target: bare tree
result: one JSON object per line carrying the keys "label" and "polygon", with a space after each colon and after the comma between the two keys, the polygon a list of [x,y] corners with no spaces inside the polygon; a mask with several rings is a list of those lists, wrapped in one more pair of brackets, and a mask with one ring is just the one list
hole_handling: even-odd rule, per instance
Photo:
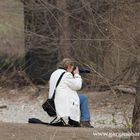
{"label": "bare tree", "polygon": [[[137,70],[139,70],[137,82],[136,87],[136,94],[134,108],[133,112],[132,125],[133,123],[132,131],[135,133],[139,133],[140,131],[140,66],[139,69]],[[139,140],[139,137],[132,137],[133,140]]]}
{"label": "bare tree", "polygon": [[70,34],[69,25],[70,27],[69,22],[69,14],[67,8],[67,1],[65,0],[57,0],[56,3],[57,8],[60,10],[60,13],[58,17],[58,28],[59,26],[58,30],[59,46],[59,54],[60,52],[59,56],[63,58],[66,57],[71,57],[71,47]]}

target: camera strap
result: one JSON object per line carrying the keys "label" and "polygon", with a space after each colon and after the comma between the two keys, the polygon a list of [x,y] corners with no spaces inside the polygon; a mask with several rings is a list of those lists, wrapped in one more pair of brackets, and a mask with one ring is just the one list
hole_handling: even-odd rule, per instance
{"label": "camera strap", "polygon": [[60,76],[56,84],[52,98],[53,100],[55,97],[56,89],[62,78],[65,72],[63,72]]}

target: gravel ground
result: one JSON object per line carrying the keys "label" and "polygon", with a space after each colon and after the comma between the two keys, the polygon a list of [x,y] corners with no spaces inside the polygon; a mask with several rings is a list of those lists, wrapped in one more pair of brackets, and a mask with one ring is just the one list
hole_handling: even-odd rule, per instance
{"label": "gravel ground", "polygon": [[[53,119],[46,114],[41,107],[42,103],[45,101],[46,97],[46,93],[47,89],[43,88],[42,87],[39,93],[37,88],[29,87],[25,89],[15,90],[1,89],[0,96],[0,120],[1,122],[20,123],[28,123],[28,119],[34,117],[42,120],[43,121],[49,122]],[[131,126],[131,122],[133,107],[134,99],[133,95],[127,94],[120,94],[117,98],[109,91],[105,91],[107,92],[87,92],[87,96],[89,97],[89,101],[91,114],[91,122],[94,127],[99,128],[109,127],[114,128],[126,128],[130,126]]]}

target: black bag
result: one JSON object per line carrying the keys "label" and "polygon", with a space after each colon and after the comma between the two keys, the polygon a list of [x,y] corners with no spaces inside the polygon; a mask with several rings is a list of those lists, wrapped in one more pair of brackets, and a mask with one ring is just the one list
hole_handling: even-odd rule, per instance
{"label": "black bag", "polygon": [[45,109],[43,110],[47,112],[49,116],[56,116],[56,112],[54,100],[55,96],[56,89],[61,79],[65,72],[63,72],[59,78],[56,84],[56,85],[53,95],[51,99],[47,99],[47,101],[43,103],[42,108]]}
{"label": "black bag", "polygon": [[28,123],[43,124],[48,125],[50,124],[45,122],[44,122],[36,118],[29,118]]}
{"label": "black bag", "polygon": [[50,123],[52,124],[39,120],[41,119],[33,118],[29,118],[28,123],[38,124],[42,124],[50,126],[61,126],[59,127],[63,126],[62,127],[68,126],[66,125],[65,125],[63,121],[58,121],[54,123]]}
{"label": "black bag", "polygon": [[49,116],[56,116],[56,111],[55,106],[54,99],[47,99],[47,100],[42,106],[43,109],[45,109],[43,110],[47,112]]}

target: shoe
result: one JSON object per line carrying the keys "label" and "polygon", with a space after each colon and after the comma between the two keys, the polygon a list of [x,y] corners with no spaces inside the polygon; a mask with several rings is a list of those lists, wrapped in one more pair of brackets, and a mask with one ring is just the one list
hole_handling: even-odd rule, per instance
{"label": "shoe", "polygon": [[73,127],[81,127],[79,122],[73,120],[69,118],[68,124]]}
{"label": "shoe", "polygon": [[94,128],[90,123],[89,121],[81,121],[80,124],[81,127],[85,127]]}

